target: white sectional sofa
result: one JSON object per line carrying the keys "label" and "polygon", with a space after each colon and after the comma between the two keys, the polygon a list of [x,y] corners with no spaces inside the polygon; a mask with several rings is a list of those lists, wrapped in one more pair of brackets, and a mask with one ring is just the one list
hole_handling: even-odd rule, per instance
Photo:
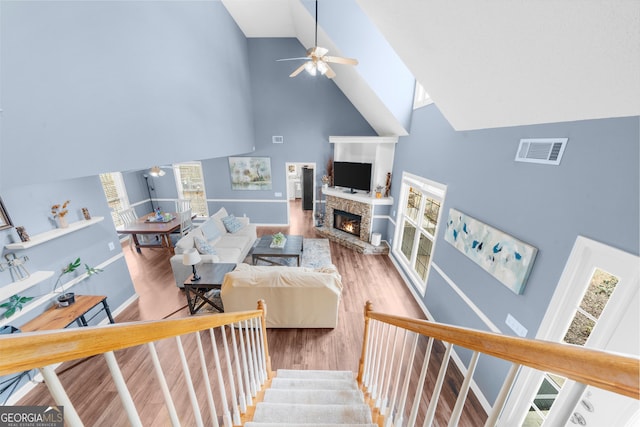
{"label": "white sectional sofa", "polygon": [[[234,217],[228,214],[225,208],[221,208],[219,211],[175,243],[175,254],[170,260],[177,287],[182,288],[185,281],[192,271],[191,267],[183,264],[183,252],[196,247],[201,255],[202,263],[242,263],[255,242],[257,237],[255,224],[250,223],[249,218],[243,217]],[[228,227],[233,232],[228,231]]]}

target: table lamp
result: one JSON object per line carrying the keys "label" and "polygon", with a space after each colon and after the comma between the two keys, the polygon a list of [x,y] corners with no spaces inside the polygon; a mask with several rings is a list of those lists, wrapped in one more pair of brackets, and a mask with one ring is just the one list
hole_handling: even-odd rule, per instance
{"label": "table lamp", "polygon": [[199,253],[195,248],[189,250],[183,254],[183,265],[191,265],[193,274],[192,282],[195,282],[201,279],[201,277],[197,275],[196,268],[196,264],[200,262],[201,258]]}

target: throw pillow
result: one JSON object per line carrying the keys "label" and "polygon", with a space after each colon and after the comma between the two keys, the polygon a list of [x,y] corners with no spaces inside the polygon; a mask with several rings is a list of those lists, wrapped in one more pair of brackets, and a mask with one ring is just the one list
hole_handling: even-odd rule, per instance
{"label": "throw pillow", "polygon": [[226,229],[229,233],[234,233],[240,230],[243,226],[243,224],[232,214],[224,218],[222,218],[222,221]]}
{"label": "throw pillow", "polygon": [[202,238],[198,237],[197,237],[195,238],[194,239],[196,248],[200,254],[216,254],[216,250],[210,245]]}
{"label": "throw pillow", "polygon": [[207,241],[212,245],[213,245],[220,239],[222,235],[220,231],[213,220],[208,220],[200,226],[200,228],[205,239]]}

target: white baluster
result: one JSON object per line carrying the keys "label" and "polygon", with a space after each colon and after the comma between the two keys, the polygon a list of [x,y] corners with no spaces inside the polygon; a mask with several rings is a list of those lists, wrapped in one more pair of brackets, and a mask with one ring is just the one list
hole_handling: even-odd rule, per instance
{"label": "white baluster", "polygon": [[217,378],[221,396],[223,408],[223,422],[225,427],[233,427],[227,396],[225,388],[221,365],[218,352],[217,345],[215,337],[215,333],[213,329],[209,329],[212,346],[216,368]]}
{"label": "white baluster", "polygon": [[112,377],[128,417],[130,424],[135,427],[142,426],[142,424],[132,398],[126,385],[126,383],[117,363],[114,353],[110,351],[103,354],[105,358]]}
{"label": "white baluster", "polygon": [[147,346],[149,350],[156,374],[158,380],[163,394],[171,422],[172,426],[180,426],[180,424],[172,397],[164,374],[153,342],[149,342]]}
{"label": "white baluster", "polygon": [[409,418],[407,425],[414,426],[416,422],[417,415],[419,404],[421,399],[422,393],[430,359],[432,347],[434,339],[430,337],[428,341],[427,347],[423,361],[421,372],[418,383],[414,393],[414,399],[411,412]]}
{"label": "white baluster", "polygon": [[410,355],[407,362],[407,369],[405,373],[405,377],[403,385],[403,389],[398,407],[398,415],[397,419],[395,423],[396,426],[402,426],[404,419],[404,415],[408,393],[411,375],[416,353],[417,347],[418,342],[420,335],[416,333],[412,333],[414,338],[412,346]]}
{"label": "white baluster", "polygon": [[376,322],[376,342],[375,344],[371,375],[369,391],[370,396],[373,398],[374,391],[377,387],[377,376],[380,363],[381,359],[382,336],[382,332],[383,324],[380,322]]}
{"label": "white baluster", "polygon": [[244,342],[242,322],[238,322],[235,326],[238,332],[240,351],[241,349],[241,361],[242,369],[244,377],[245,391],[245,399],[248,406],[252,406],[252,395],[251,384],[249,378],[249,370],[246,349]]}
{"label": "white baluster", "polygon": [[367,345],[367,351],[365,361],[365,366],[363,378],[363,384],[367,387],[369,387],[371,382],[371,377],[372,367],[374,363],[374,354],[377,341],[376,333],[378,321],[370,320],[368,325],[369,329],[369,337]]}
{"label": "white baluster", "polygon": [[375,406],[379,408],[381,407],[381,397],[383,392],[384,382],[384,373],[385,375],[388,360],[389,346],[390,339],[391,325],[385,324],[384,345],[384,351],[381,355],[383,356],[382,367],[379,371],[377,379],[377,386],[374,390],[375,397],[376,401]]}
{"label": "white baluster", "polygon": [[175,337],[177,345],[180,358],[182,365],[183,372],[194,415],[196,424],[199,427],[203,426],[203,422],[197,398],[190,373],[187,360],[184,351],[180,336]]}
{"label": "white baluster", "polygon": [[266,379],[265,371],[264,354],[262,351],[262,347],[260,344],[262,340],[262,336],[258,332],[258,325],[261,323],[259,318],[252,318],[251,321],[251,344],[254,358],[255,362],[256,371],[258,374],[258,384],[261,388]]}
{"label": "white baluster", "polygon": [[456,403],[452,411],[450,419],[447,427],[456,427],[460,418],[474,372],[477,365],[478,358],[480,353],[477,351],[475,351],[472,356],[471,360],[456,400]]}
{"label": "white baluster", "polygon": [[[398,369],[395,378],[394,386],[388,409],[388,414],[386,417],[386,427],[391,427],[394,416],[394,411],[396,403],[402,371],[405,353],[409,331],[405,329],[403,331],[403,340],[401,348],[401,353],[398,362]],[[410,369],[409,364],[406,369]]]}
{"label": "white baluster", "polygon": [[490,414],[485,423],[484,427],[495,427],[498,419],[503,409],[512,386],[518,372],[521,366],[522,365],[513,363],[511,368],[505,380],[498,396],[495,401]]}
{"label": "white baluster", "polygon": [[83,424],[79,416],[71,402],[56,374],[54,368],[50,365],[39,369],[44,378],[46,385],[53,397],[57,405],[64,407],[65,424],[74,427],[82,427]]}
{"label": "white baluster", "polygon": [[255,350],[251,340],[250,325],[249,320],[244,320],[244,331],[246,343],[246,351],[248,360],[247,360],[249,371],[249,381],[251,388],[251,396],[253,397],[257,396],[258,388],[258,384],[256,378],[258,374],[257,369],[257,364]]}
{"label": "white baluster", "polygon": [[232,412],[234,425],[240,425],[241,423],[236,392],[235,384],[228,346],[227,341],[225,329],[224,325],[220,326],[222,341],[223,339],[223,346],[225,354],[229,384],[231,390],[232,408]]}
{"label": "white baluster", "polygon": [[389,364],[389,368],[387,372],[387,376],[384,389],[382,391],[381,412],[382,416],[387,414],[387,408],[389,400],[389,396],[391,388],[391,379],[394,367],[395,358],[397,342],[399,328],[394,327],[394,335],[393,344],[391,348],[391,359]]}
{"label": "white baluster", "polygon": [[446,372],[450,358],[450,354],[452,349],[452,343],[446,343],[446,350],[442,362],[437,380],[434,389],[424,422],[423,427],[431,426],[435,417],[435,414],[437,405],[442,387],[445,378]]}
{"label": "white baluster", "polygon": [[245,397],[246,393],[245,393],[240,364],[240,360],[237,347],[235,326],[232,323],[229,327],[232,343],[233,353],[235,362],[236,374],[238,390],[238,396],[240,409],[241,413],[246,413],[247,408],[246,403]]}
{"label": "white baluster", "polygon": [[212,420],[214,427],[218,427],[218,418],[213,398],[213,395],[210,383],[210,380],[202,344],[200,333],[196,332],[195,334],[198,348],[202,372],[203,376],[204,376],[203,381],[205,385],[208,403]]}

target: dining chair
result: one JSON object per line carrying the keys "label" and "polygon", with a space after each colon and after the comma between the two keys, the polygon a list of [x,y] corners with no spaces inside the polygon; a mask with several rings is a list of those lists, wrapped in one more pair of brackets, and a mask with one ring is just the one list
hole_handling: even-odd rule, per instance
{"label": "dining chair", "polygon": [[192,211],[190,208],[186,210],[178,212],[180,223],[180,235],[183,236],[187,234],[193,228],[192,217]]}
{"label": "dining chair", "polygon": [[186,211],[191,209],[191,200],[189,199],[177,199],[175,202],[175,209],[176,213],[178,213]]}
{"label": "dining chair", "polygon": [[[134,208],[128,208],[122,210],[118,212],[118,215],[125,226],[127,226],[137,221],[138,217],[136,213]],[[133,238],[130,234],[128,237],[129,241],[129,246],[132,247],[133,245]]]}

